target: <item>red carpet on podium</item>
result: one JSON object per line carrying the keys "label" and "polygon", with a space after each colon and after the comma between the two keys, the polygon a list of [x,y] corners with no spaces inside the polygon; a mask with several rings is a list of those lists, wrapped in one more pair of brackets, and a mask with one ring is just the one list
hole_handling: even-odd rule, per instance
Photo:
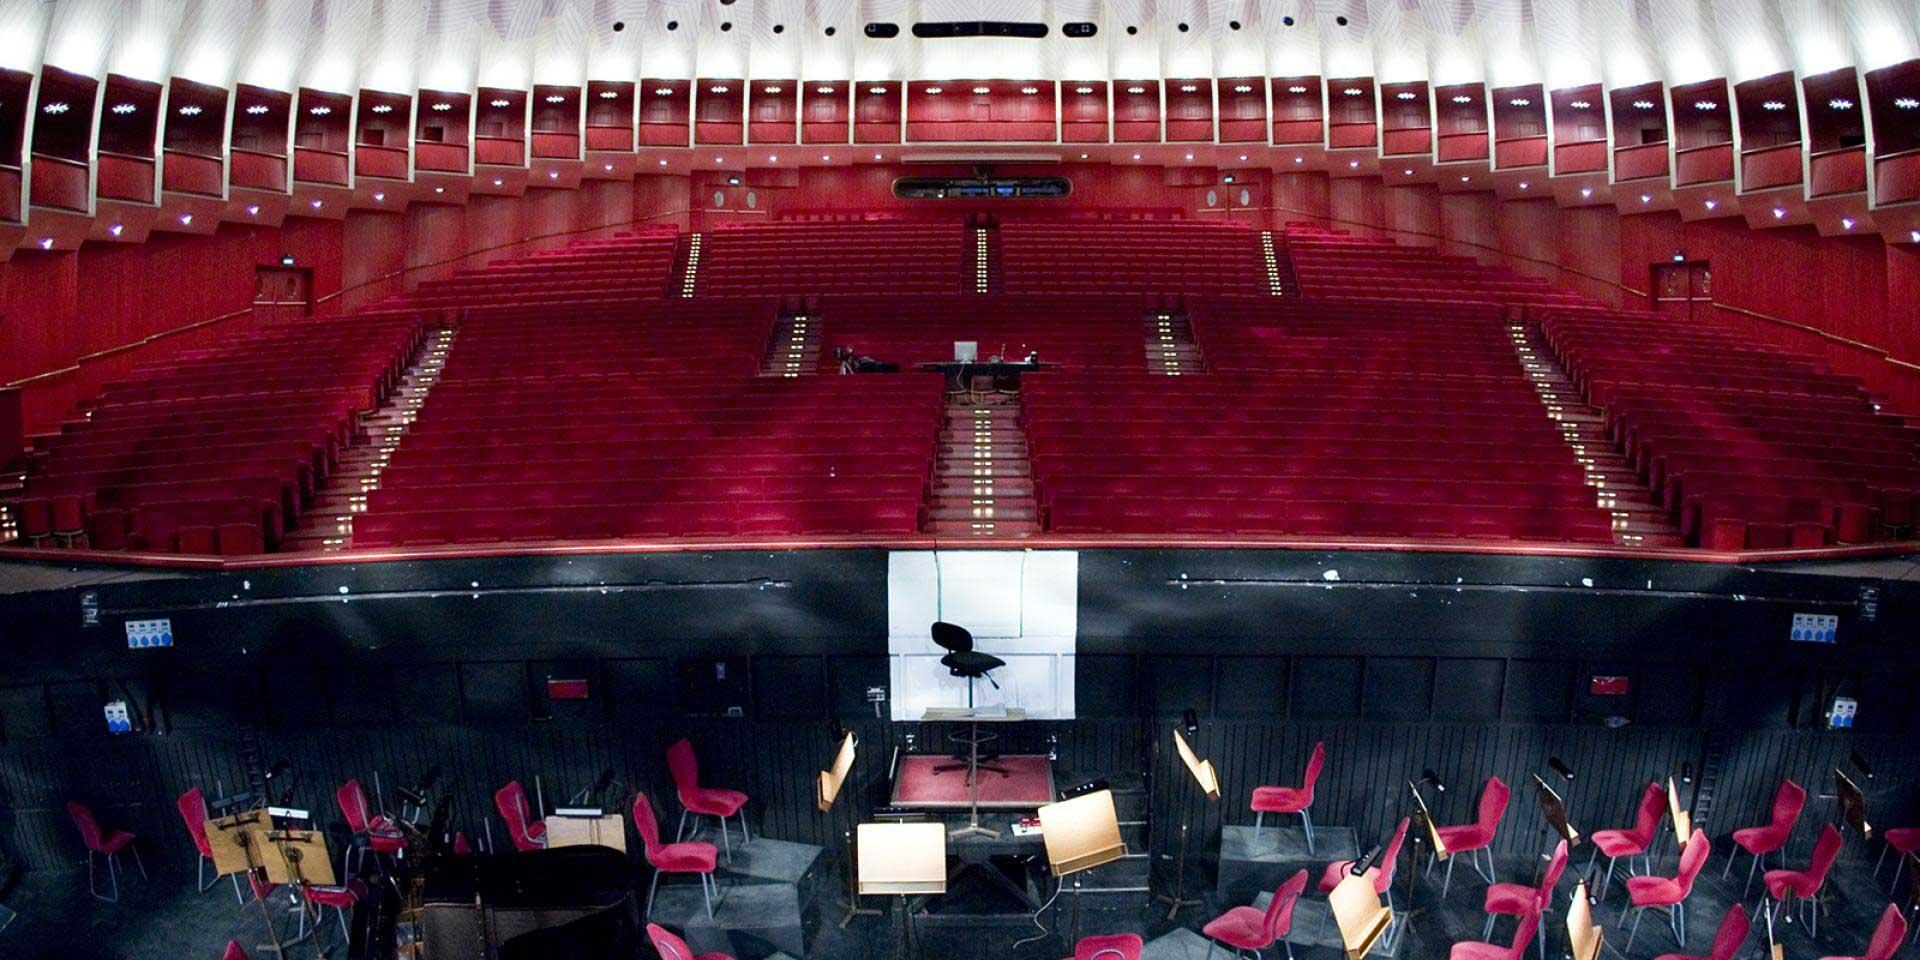
{"label": "red carpet on podium", "polygon": [[[982,768],[979,775],[979,807],[984,808],[1033,808],[1050,803],[1054,799],[1051,762],[1045,755],[1009,755],[998,758],[990,763],[1005,769],[1006,775]],[[942,755],[913,755],[902,758],[894,799],[895,805],[934,808],[968,808],[971,798],[964,768],[935,774],[935,767],[956,763],[953,758]]]}

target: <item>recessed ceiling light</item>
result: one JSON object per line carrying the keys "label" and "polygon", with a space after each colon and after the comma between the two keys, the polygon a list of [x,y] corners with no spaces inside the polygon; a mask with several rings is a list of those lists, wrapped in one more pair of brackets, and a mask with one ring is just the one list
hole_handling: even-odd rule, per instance
{"label": "recessed ceiling light", "polygon": [[1588,187],[1583,187],[1580,191],[1582,198],[1590,198],[1592,194],[1592,188]]}
{"label": "recessed ceiling light", "polygon": [[1141,154],[1136,153],[1132,155],[1132,159],[1136,161],[1141,160]]}
{"label": "recessed ceiling light", "polygon": [[393,107],[388,104],[378,104],[371,107],[371,112],[378,114],[384,114],[392,111]]}
{"label": "recessed ceiling light", "polygon": [[1412,176],[1415,172],[1410,168],[1403,170],[1403,175],[1408,176]]}
{"label": "recessed ceiling light", "polygon": [[1917,243],[1920,243],[1920,230],[1910,231],[1910,241]]}
{"label": "recessed ceiling light", "polygon": [[178,113],[183,116],[196,116],[203,112],[202,106],[189,104],[182,106],[178,109]]}
{"label": "recessed ceiling light", "polygon": [[831,162],[831,158],[830,155],[824,154],[820,157],[823,162]]}
{"label": "recessed ceiling light", "polygon": [[1192,153],[1188,153],[1183,156],[1186,161],[1191,161],[1194,159],[1194,155]]}
{"label": "recessed ceiling light", "polygon": [[52,237],[44,237],[39,242],[39,246],[44,250],[50,250],[55,242]]}
{"label": "recessed ceiling light", "polygon": [[1521,181],[1518,185],[1519,189],[1526,190],[1530,188],[1530,183],[1526,181]]}
{"label": "recessed ceiling light", "polygon": [[117,237],[121,236],[124,230],[124,225],[120,224],[115,224],[109,227],[109,231],[110,235]]}
{"label": "recessed ceiling light", "polygon": [[53,102],[46,104],[43,108],[43,112],[54,115],[63,114],[69,111],[70,105],[64,102]]}
{"label": "recessed ceiling light", "polygon": [[1786,104],[1778,100],[1766,100],[1761,105],[1764,110],[1777,112],[1786,110]]}
{"label": "recessed ceiling light", "polygon": [[674,90],[670,88],[661,87],[663,88],[656,88],[651,92],[656,96],[670,96],[674,94]]}
{"label": "recessed ceiling light", "polygon": [[1241,154],[1238,158],[1240,162],[1248,162],[1249,156],[1245,154]]}
{"label": "recessed ceiling light", "polygon": [[1197,92],[1198,88],[1196,84],[1184,84],[1179,87],[1181,92],[1186,92],[1188,93]]}
{"label": "recessed ceiling light", "polygon": [[1719,105],[1716,101],[1703,100],[1697,101],[1693,104],[1695,109],[1703,111],[1710,111],[1717,110]]}
{"label": "recessed ceiling light", "polygon": [[1920,100],[1913,97],[1899,97],[1894,100],[1893,104],[1897,109],[1908,110],[1920,109]]}
{"label": "recessed ceiling light", "polygon": [[610,100],[618,98],[619,94],[616,90],[603,90],[598,93],[598,96],[602,99]]}
{"label": "recessed ceiling light", "polygon": [[254,104],[245,108],[247,113],[251,115],[261,115],[267,113],[270,108],[262,104]]}
{"label": "recessed ceiling light", "polygon": [[490,106],[496,108],[505,108],[511,106],[511,101],[506,99],[494,99],[490,101]]}
{"label": "recessed ceiling light", "polygon": [[1509,99],[1510,106],[1521,107],[1529,106],[1531,102],[1529,98],[1519,97]]}
{"label": "recessed ceiling light", "polygon": [[1349,164],[1350,168],[1356,169],[1360,166],[1360,162],[1356,159],[1357,160],[1351,160]]}
{"label": "recessed ceiling light", "polygon": [[190,214],[181,214],[179,217],[179,222],[183,225],[190,225],[193,221],[193,215],[189,213]]}
{"label": "recessed ceiling light", "polygon": [[135,105],[130,103],[122,103],[114,105],[110,108],[112,113],[121,115],[133,113],[137,109]]}
{"label": "recessed ceiling light", "polygon": [[931,86],[926,88],[925,92],[930,95],[938,95],[943,93],[943,88],[939,86]]}
{"label": "recessed ceiling light", "polygon": [[1717,207],[1717,200],[1709,199],[1704,202],[1704,208],[1710,211],[1713,210]]}
{"label": "recessed ceiling light", "polygon": [[1081,153],[1078,157],[1083,160],[1089,159],[1089,154],[1085,153]]}
{"label": "recessed ceiling light", "polygon": [[1455,95],[1450,98],[1452,103],[1459,104],[1465,104],[1470,103],[1474,100],[1471,96],[1463,95]]}
{"label": "recessed ceiling light", "polygon": [[549,179],[557,179],[559,175],[557,170],[549,170],[548,175]]}
{"label": "recessed ceiling light", "polygon": [[1396,99],[1404,101],[1408,101],[1416,99],[1417,95],[1416,93],[1409,91],[1403,91],[1396,94]]}
{"label": "recessed ceiling light", "polygon": [[769,155],[768,160],[769,163],[774,163],[778,162],[778,155]]}
{"label": "recessed ceiling light", "polygon": [[1304,156],[1297,156],[1293,158],[1295,164],[1300,164],[1304,162]]}
{"label": "recessed ceiling light", "polygon": [[1583,100],[1575,100],[1569,102],[1569,107],[1573,109],[1583,110],[1591,108],[1591,102]]}
{"label": "recessed ceiling light", "polygon": [[1469,182],[1471,178],[1469,174],[1460,176],[1460,181],[1464,183]]}
{"label": "recessed ceiling light", "polygon": [[1233,86],[1233,92],[1243,94],[1252,93],[1254,88],[1250,85],[1241,84]]}
{"label": "recessed ceiling light", "polygon": [[869,94],[878,95],[887,93],[887,88],[883,86],[870,86],[867,91]]}
{"label": "recessed ceiling light", "polygon": [[835,93],[835,87],[831,85],[820,85],[815,88],[817,94],[828,95]]}
{"label": "recessed ceiling light", "polygon": [[1640,201],[1644,204],[1649,204],[1653,198],[1648,194],[1642,194],[1640,197]]}
{"label": "recessed ceiling light", "polygon": [[984,95],[991,92],[989,87],[985,86],[974,86],[972,89],[972,93],[979,95]]}
{"label": "recessed ceiling light", "polygon": [[[503,186],[504,181],[500,178],[495,178],[492,182],[492,186],[499,187]],[[661,163],[664,165],[666,161],[662,160]]]}
{"label": "recessed ceiling light", "polygon": [[1130,86],[1126,88],[1126,93],[1133,95],[1143,95],[1147,90],[1141,86]]}
{"label": "recessed ceiling light", "polygon": [[1853,109],[1854,103],[1852,100],[1844,98],[1836,98],[1829,100],[1828,104],[1831,109],[1842,111]]}
{"label": "recessed ceiling light", "polygon": [[437,185],[434,189],[435,195],[441,195],[445,193],[445,188]]}
{"label": "recessed ceiling light", "polygon": [[603,165],[603,172],[610,172],[614,169],[613,164],[609,163]]}
{"label": "recessed ceiling light", "polygon": [[1841,223],[1844,230],[1852,230],[1855,225],[1855,221],[1850,218],[1842,218]]}
{"label": "recessed ceiling light", "polygon": [[[730,86],[722,84],[717,84],[709,87],[710,93],[719,94],[724,94],[730,92]],[[553,98],[549,97],[549,101],[552,102]]]}
{"label": "recessed ceiling light", "polygon": [[319,199],[316,199],[311,202],[311,207],[315,209],[320,209],[323,205],[323,201]]}
{"label": "recessed ceiling light", "polygon": [[1301,85],[1293,85],[1288,87],[1288,92],[1292,94],[1304,94],[1308,92],[1308,87]]}
{"label": "recessed ceiling light", "polygon": [[260,207],[256,205],[250,205],[247,209],[248,214],[251,216],[257,216],[260,210]]}
{"label": "recessed ceiling light", "polygon": [[383,202],[385,198],[385,194],[382,192],[377,192],[372,195],[375,202]]}
{"label": "recessed ceiling light", "polygon": [[1365,92],[1360,88],[1354,87],[1344,88],[1343,93],[1348,96],[1360,96]]}
{"label": "recessed ceiling light", "polygon": [[431,106],[431,109],[438,112],[452,111],[453,107],[450,103],[443,103],[436,103]]}
{"label": "recessed ceiling light", "polygon": [[763,87],[763,93],[770,94],[779,94],[783,92],[783,87],[779,85],[769,85]]}
{"label": "recessed ceiling light", "polygon": [[1634,100],[1631,105],[1635,108],[1642,110],[1652,110],[1656,108],[1656,103],[1646,100]]}
{"label": "recessed ceiling light", "polygon": [[879,153],[875,153],[873,158],[875,161],[879,161],[883,159],[883,154]]}
{"label": "recessed ceiling light", "polygon": [[1090,95],[1096,91],[1093,87],[1084,85],[1075,87],[1074,92],[1080,95]]}
{"label": "recessed ceiling light", "polygon": [[1038,87],[1031,86],[1019,88],[1022,95],[1036,95],[1040,92]]}

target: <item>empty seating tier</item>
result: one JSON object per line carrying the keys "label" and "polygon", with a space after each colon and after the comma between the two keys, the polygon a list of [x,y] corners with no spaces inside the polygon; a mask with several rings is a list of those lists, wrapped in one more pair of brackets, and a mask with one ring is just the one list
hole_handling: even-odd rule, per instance
{"label": "empty seating tier", "polygon": [[1258,232],[1245,225],[1167,221],[1061,221],[1037,223],[1005,223],[999,228],[1004,289],[1010,293],[1109,293],[1164,294],[1205,293],[1260,294],[1268,290]]}
{"label": "empty seating tier", "polygon": [[697,294],[714,296],[785,295],[816,293],[888,294],[905,293],[962,293],[970,281],[968,236],[959,224],[871,223],[775,223],[722,228],[703,235],[705,243],[697,277]]}
{"label": "empty seating tier", "polygon": [[974,341],[981,359],[997,356],[1016,361],[1036,352],[1042,362],[1071,370],[1114,366],[1140,370],[1146,362],[1140,325],[1145,307],[1139,296],[1101,296],[1071,297],[1022,295],[946,296],[905,295],[888,297],[822,297],[810,304],[823,325],[822,372],[837,370],[836,350],[841,348],[910,370],[928,362],[952,360],[956,341]]}
{"label": "empty seating tier", "polygon": [[1467,300],[1491,303],[1541,305],[1577,305],[1591,302],[1579,295],[1553,287],[1541,279],[1520,276],[1501,268],[1481,265],[1469,257],[1444,255],[1430,247],[1400,246],[1388,241],[1358,238],[1316,227],[1290,224],[1284,237],[1298,289],[1303,297],[1322,299],[1360,299],[1426,303]]}
{"label": "empty seating tier", "polygon": [[573,243],[563,247],[523,257],[493,261],[482,268],[460,271],[444,280],[429,281],[397,302],[405,309],[472,310],[524,309],[563,304],[575,307],[622,304],[663,298],[671,279],[676,240],[673,233],[646,233]]}

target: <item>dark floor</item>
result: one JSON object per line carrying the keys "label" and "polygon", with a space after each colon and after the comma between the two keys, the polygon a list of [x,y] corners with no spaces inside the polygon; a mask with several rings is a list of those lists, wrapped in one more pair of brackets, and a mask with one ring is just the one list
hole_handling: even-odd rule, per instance
{"label": "dark floor", "polygon": [[[232,888],[225,880],[203,894],[193,891],[193,875],[180,865],[151,865],[151,880],[123,876],[122,899],[114,905],[87,896],[85,873],[36,873],[21,878],[5,903],[20,916],[0,931],[0,958],[216,960],[230,937],[252,948],[264,929],[257,904],[237,905]],[[1888,896],[1886,879],[1871,878],[1872,861],[1857,850],[1837,865],[1829,883],[1830,897],[1816,942],[1798,922],[1779,927],[1788,960],[1860,955]],[[1028,915],[1016,915],[984,923],[931,919],[915,924],[923,957],[939,960],[1056,960],[1068,952],[1061,927],[1072,922],[1069,909],[1042,916],[1046,936]],[[1456,869],[1450,897],[1439,904],[1439,872],[1418,887],[1410,935],[1396,952],[1396,960],[1442,960],[1452,942],[1479,938],[1485,918],[1480,905],[1486,884],[1463,863]],[[1151,939],[1180,927],[1195,929],[1228,905],[1214,902],[1210,870],[1196,863],[1188,887],[1209,902],[1183,911],[1174,922],[1141,894],[1082,905],[1079,933],[1133,931]],[[826,960],[889,960],[899,954],[897,914],[857,918],[845,932],[834,926],[838,913],[831,894],[822,897],[821,913],[831,914],[812,937],[812,956]],[[1720,879],[1725,853],[1716,850],[1690,901],[1688,951],[1705,954],[1722,915],[1746,877],[1744,855],[1728,880]],[[1630,953],[1615,952],[1610,960],[1645,960],[1678,951],[1662,916],[1649,912]],[[1587,861],[1583,847],[1563,881],[1553,923],[1543,924],[1554,960],[1564,956],[1565,932],[1559,922],[1569,890]],[[1623,948],[1627,938],[1622,919],[1625,897],[1616,877],[1615,888],[1597,912],[1613,948]],[[1741,957],[1761,960],[1766,945],[1764,924],[1758,921]],[[1339,960],[1338,950],[1298,945],[1295,960]],[[1532,880],[1532,863],[1501,863],[1502,879]],[[345,957],[337,924],[319,942],[335,958]],[[1502,921],[1493,938],[1503,942],[1513,933],[1511,921]],[[309,944],[287,954],[308,959],[318,952]],[[1920,959],[1920,949],[1908,944],[1901,956]],[[1659,868],[1671,875],[1671,858]],[[1285,954],[1268,950],[1269,960]]]}

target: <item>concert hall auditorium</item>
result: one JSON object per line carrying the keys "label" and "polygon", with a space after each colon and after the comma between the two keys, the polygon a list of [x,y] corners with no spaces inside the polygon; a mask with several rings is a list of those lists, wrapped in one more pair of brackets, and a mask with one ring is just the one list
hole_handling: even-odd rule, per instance
{"label": "concert hall auditorium", "polygon": [[1920,960],[1920,4],[1891,0],[0,0],[0,960]]}

